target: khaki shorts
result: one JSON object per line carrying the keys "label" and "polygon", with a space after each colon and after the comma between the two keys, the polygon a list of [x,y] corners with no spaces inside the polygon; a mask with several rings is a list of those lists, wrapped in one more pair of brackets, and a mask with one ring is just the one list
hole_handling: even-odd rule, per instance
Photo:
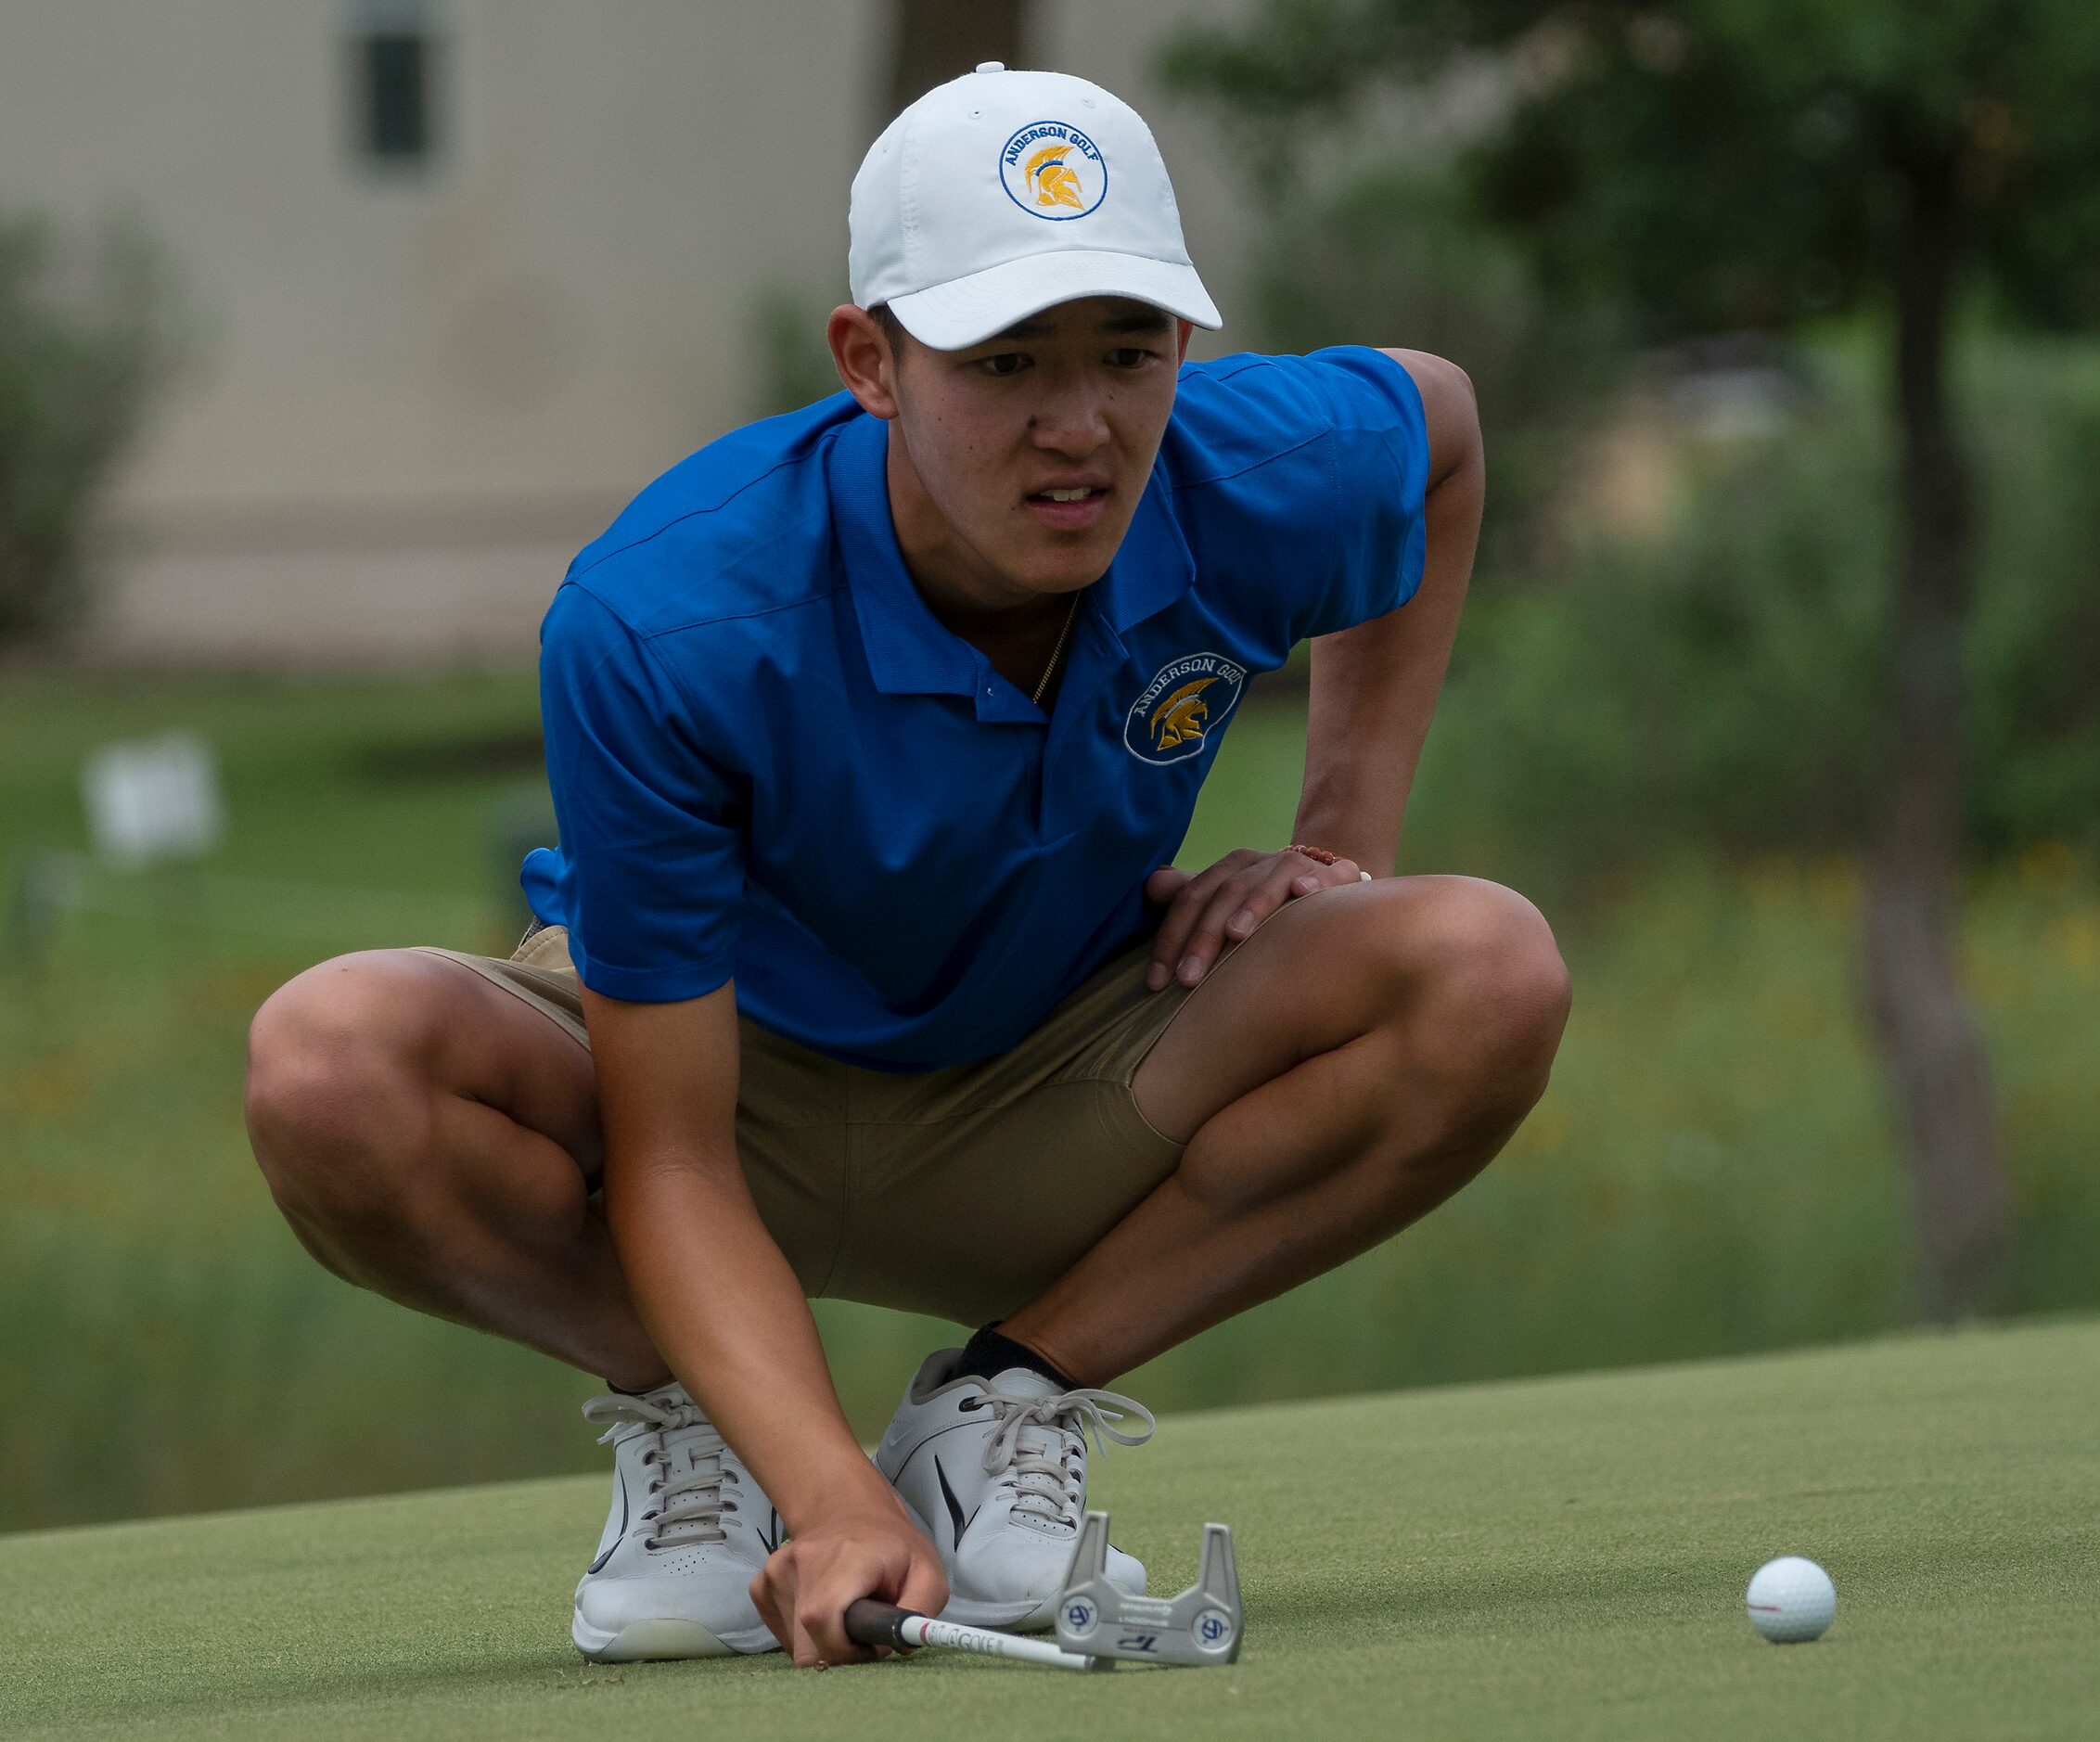
{"label": "khaki shorts", "polygon": [[[1137,1109],[1130,1084],[1140,1063],[1193,990],[1176,980],[1156,993],[1146,987],[1150,938],[1100,967],[1011,1052],[975,1063],[903,1076],[855,1067],[804,1048],[743,1018],[736,1131],[741,1159],[760,1213],[811,1297],[836,1297],[935,1315],[971,1326],[1010,1313],[1062,1274],[1176,1167],[1183,1147],[1151,1128]],[[577,979],[560,926],[531,929],[509,960],[424,946],[416,948],[461,963],[532,1006],[588,1047]]]}

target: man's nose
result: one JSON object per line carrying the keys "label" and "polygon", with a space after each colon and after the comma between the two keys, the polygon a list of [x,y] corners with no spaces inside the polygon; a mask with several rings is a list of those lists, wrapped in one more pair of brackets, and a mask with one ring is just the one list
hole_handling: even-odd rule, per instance
{"label": "man's nose", "polygon": [[1075,385],[1049,395],[1030,419],[1031,435],[1036,447],[1077,458],[1093,453],[1108,442],[1109,433],[1103,395],[1083,385]]}

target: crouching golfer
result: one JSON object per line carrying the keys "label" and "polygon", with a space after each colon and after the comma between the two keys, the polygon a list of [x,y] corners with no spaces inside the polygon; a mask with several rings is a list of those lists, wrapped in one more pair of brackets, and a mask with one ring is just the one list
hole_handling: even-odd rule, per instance
{"label": "crouching golfer", "polygon": [[[574,1595],[573,1639],[599,1659],[788,1650],[801,1665],[858,1659],[841,1612],[866,1594],[986,1625],[1047,1626],[1084,1505],[1089,1440],[1143,1440],[1150,1416],[1104,1385],[1148,1358],[1383,1241],[1458,1189],[1498,1150],[1543,1092],[1569,1001],[1549,929],[1522,898],[1479,880],[1392,875],[1403,806],[1453,641],[1482,511],[1483,457],[1466,378],[1432,356],[1368,348],[1183,365],[1191,326],[1221,322],[1187,256],[1166,170],[1141,118],[1091,83],[987,65],[921,97],[871,147],[852,189],[851,290],[827,329],[846,393],[715,441],[650,486],[572,566],[544,620],[541,693],[559,844],[523,864],[535,924],[507,961],[432,948],[360,953],[319,964],[273,994],[253,1021],[246,1115],[260,1165],[298,1236],[336,1274],[412,1307],[523,1342],[608,1381],[584,1413],[607,1428],[617,1472],[607,1529]],[[1192,877],[1170,867],[1246,685],[1313,638],[1307,769],[1292,843],[1243,847]],[[843,1418],[805,1299],[826,1295],[982,1326],[919,1369],[871,1461]],[[1118,1555],[1111,1576],[1140,1591],[1145,1569]]]}

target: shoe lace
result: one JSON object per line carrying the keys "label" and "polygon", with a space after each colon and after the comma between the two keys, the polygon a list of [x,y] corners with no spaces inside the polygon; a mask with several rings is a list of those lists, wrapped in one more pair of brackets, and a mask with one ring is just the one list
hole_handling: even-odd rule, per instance
{"label": "shoe lace", "polygon": [[[1028,1511],[1055,1523],[1076,1528],[1078,1505],[1083,1496],[1083,1462],[1089,1435],[1105,1456],[1107,1441],[1135,1447],[1151,1439],[1157,1424],[1151,1413],[1133,1399],[1108,1390],[1082,1389],[1043,1398],[1016,1395],[987,1382],[979,1406],[991,1410],[999,1425],[984,1449],[983,1468],[1015,1492],[1014,1511]],[[1111,1424],[1135,1416],[1143,1419],[1141,1430],[1127,1433]]]}
{"label": "shoe lace", "polygon": [[582,1408],[587,1421],[608,1424],[597,1443],[609,1443],[629,1425],[641,1425],[647,1432],[641,1465],[654,1471],[647,1490],[652,1503],[640,1512],[632,1530],[647,1531],[642,1547],[652,1553],[665,1546],[725,1543],[724,1515],[740,1510],[734,1495],[740,1472],[729,1459],[725,1441],[690,1400],[667,1405],[644,1397],[614,1393],[591,1398]]}

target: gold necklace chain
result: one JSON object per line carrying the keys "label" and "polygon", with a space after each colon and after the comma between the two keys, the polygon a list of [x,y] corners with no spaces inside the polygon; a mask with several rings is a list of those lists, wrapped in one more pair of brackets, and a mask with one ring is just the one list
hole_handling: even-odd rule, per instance
{"label": "gold necklace chain", "polygon": [[1063,652],[1074,621],[1080,598],[1080,590],[1075,590],[1067,618],[1042,677],[1031,698],[1031,705],[1039,705],[1045,689]]}

